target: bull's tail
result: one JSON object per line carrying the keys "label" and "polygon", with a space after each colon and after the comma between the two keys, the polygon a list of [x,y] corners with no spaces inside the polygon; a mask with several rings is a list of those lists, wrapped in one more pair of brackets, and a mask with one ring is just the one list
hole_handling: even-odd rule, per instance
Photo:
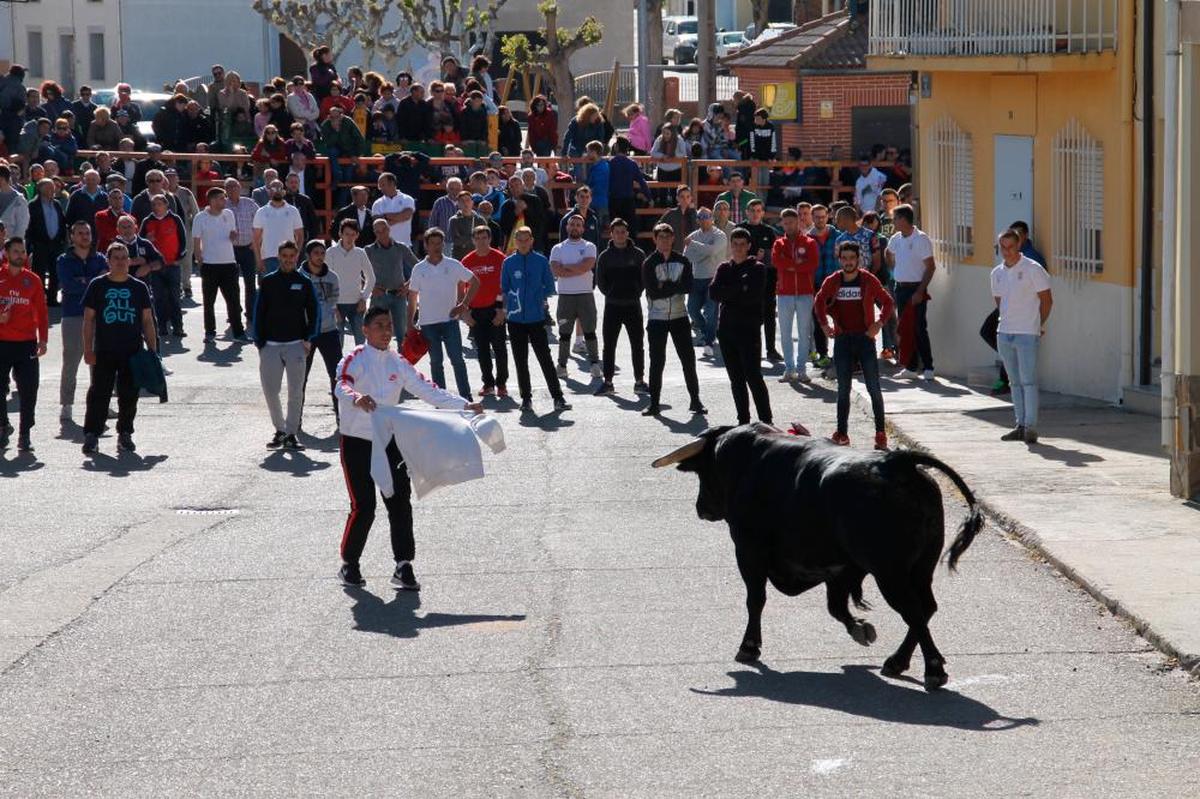
{"label": "bull's tail", "polygon": [[983,525],[983,517],[973,493],[959,474],[942,461],[932,456],[919,452],[909,450],[904,452],[913,464],[937,469],[946,475],[961,492],[969,507],[969,511],[948,551],[948,568],[952,571],[956,570],[958,560],[970,546]]}

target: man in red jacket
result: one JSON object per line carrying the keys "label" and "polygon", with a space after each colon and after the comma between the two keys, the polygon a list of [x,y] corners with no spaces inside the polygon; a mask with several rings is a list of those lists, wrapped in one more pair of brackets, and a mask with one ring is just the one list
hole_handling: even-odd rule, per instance
{"label": "man in red jacket", "polygon": [[20,409],[18,451],[31,452],[30,430],[33,426],[39,379],[39,359],[46,354],[48,337],[48,315],[45,293],[38,275],[26,267],[26,251],[23,239],[15,237],[4,242],[6,264],[0,271],[0,449],[6,448],[13,431],[7,416],[10,372],[19,392]]}
{"label": "man in red jacket", "polygon": [[151,197],[151,214],[141,222],[140,236],[150,241],[162,256],[162,263],[149,274],[149,282],[153,297],[159,338],[165,338],[169,334],[180,340],[186,335],[183,329],[182,310],[180,302],[181,282],[180,262],[187,245],[187,234],[181,218],[171,210],[167,195],[157,194]]}
{"label": "man in red jacket", "polygon": [[[801,228],[798,210],[786,207],[781,214],[784,235],[776,239],[772,247],[771,262],[777,273],[776,295],[779,326],[785,370],[779,382],[797,381],[804,383],[812,382],[807,373],[807,358],[810,351],[814,278],[819,262],[819,248],[816,242]],[[798,339],[798,358],[792,337],[794,321]]]}
{"label": "man in red jacket", "polygon": [[[845,446],[850,443],[847,433],[853,363],[857,360],[861,364],[863,380],[870,395],[876,430],[875,449],[885,451],[888,447],[884,418],[884,404],[880,388],[875,339],[884,323],[894,312],[894,302],[877,277],[859,268],[860,248],[858,242],[845,242],[840,245],[838,252],[841,271],[830,275],[822,284],[815,301],[818,318],[827,335],[834,343],[834,362],[838,381],[837,430],[830,438],[834,443]],[[875,311],[877,305],[881,309],[877,318]],[[832,314],[833,324],[828,323]]]}

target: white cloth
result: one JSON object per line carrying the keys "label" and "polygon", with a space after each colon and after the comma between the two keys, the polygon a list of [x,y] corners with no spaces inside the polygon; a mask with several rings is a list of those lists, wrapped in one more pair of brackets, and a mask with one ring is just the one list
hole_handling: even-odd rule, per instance
{"label": "white cloth", "polygon": [[279,208],[269,203],[255,211],[253,227],[262,230],[260,257],[264,259],[278,257],[278,248],[280,244],[290,241],[302,248],[304,242],[302,233],[299,241],[296,240],[296,230],[303,230],[304,224],[298,208],[286,203]]}
{"label": "white cloth", "polygon": [[[415,200],[405,193],[398,191],[390,198],[384,195],[375,200],[371,207],[372,214],[376,217],[383,217],[387,214],[401,213],[406,210],[416,210]],[[391,239],[412,246],[412,222],[411,218],[404,222],[389,223]]]}
{"label": "white cloth", "polygon": [[[551,263],[566,267],[574,267],[589,258],[596,260],[597,252],[595,244],[585,239],[572,240],[568,238],[552,247],[549,259]],[[579,294],[592,294],[594,286],[594,274],[590,271],[581,275],[557,278],[558,295]]]}
{"label": "white cloth", "polygon": [[372,397],[380,407],[397,405],[404,390],[436,408],[460,410],[467,404],[466,400],[441,388],[429,381],[398,353],[392,349],[381,350],[364,343],[356,347],[342,359],[337,369],[335,391],[339,404],[339,430],[341,434],[369,440],[373,438],[370,414],[354,405],[355,400],[364,395]]}
{"label": "white cloth", "polygon": [[211,264],[232,264],[236,261],[230,233],[236,233],[237,227],[235,218],[232,211],[226,208],[214,216],[207,208],[195,216],[192,223],[192,238],[201,240],[201,254],[203,262]]}
{"label": "white cloth", "polygon": [[495,454],[505,449],[502,429],[494,418],[456,412],[380,405],[371,415],[372,435],[371,476],[384,497],[392,497],[395,489],[386,453],[386,446],[394,439],[407,468],[415,496],[419,499],[436,489],[484,477],[480,439],[484,440]]}
{"label": "white cloth", "polygon": [[992,296],[1000,299],[1000,315],[998,333],[1040,335],[1041,325],[1039,292],[1051,289],[1049,275],[1043,267],[1028,257],[1022,256],[1013,267],[1008,267],[1002,262],[991,271],[990,279]]}
{"label": "white cloth", "polygon": [[908,236],[895,232],[888,241],[887,248],[893,255],[894,260],[893,275],[895,282],[919,282],[923,279],[925,270],[924,260],[933,257],[932,241],[921,229],[914,228],[913,232]]}
{"label": "white cloth", "polygon": [[876,210],[882,189],[885,187],[887,180],[886,176],[873,166],[866,175],[859,175],[855,183],[855,201],[862,213]]}
{"label": "white cloth", "polygon": [[450,312],[459,302],[458,288],[461,283],[470,282],[475,276],[473,272],[456,259],[443,256],[441,260],[435,264],[424,258],[414,266],[409,282],[410,290],[418,293],[419,320],[420,324],[435,324],[450,321]]}
{"label": "white cloth", "polygon": [[364,249],[356,246],[347,251],[339,242],[329,247],[326,252],[326,265],[338,277],[339,293],[337,302],[341,304],[357,303],[361,300],[368,300],[375,283],[374,269]]}

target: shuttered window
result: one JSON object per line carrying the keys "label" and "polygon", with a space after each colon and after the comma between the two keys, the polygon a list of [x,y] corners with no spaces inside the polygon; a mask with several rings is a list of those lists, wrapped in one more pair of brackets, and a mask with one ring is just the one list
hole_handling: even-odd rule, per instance
{"label": "shuttered window", "polygon": [[1103,271],[1102,239],[1104,202],[1103,147],[1077,120],[1073,119],[1053,138],[1052,150],[1053,235],[1049,261],[1052,272],[1069,281],[1080,282]]}
{"label": "shuttered window", "polygon": [[924,173],[922,200],[922,222],[934,245],[935,255],[940,265],[949,266],[963,262],[972,256],[974,241],[974,174],[971,135],[960,128],[952,118],[946,116],[934,123],[927,133],[927,144],[921,166]]}

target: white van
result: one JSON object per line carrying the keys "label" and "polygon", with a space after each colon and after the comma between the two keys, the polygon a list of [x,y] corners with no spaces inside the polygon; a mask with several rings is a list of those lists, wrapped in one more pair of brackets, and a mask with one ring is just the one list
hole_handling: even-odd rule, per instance
{"label": "white van", "polygon": [[664,60],[668,60],[674,57],[675,48],[681,37],[687,35],[694,39],[698,33],[698,18],[694,16],[664,16],[663,47]]}

